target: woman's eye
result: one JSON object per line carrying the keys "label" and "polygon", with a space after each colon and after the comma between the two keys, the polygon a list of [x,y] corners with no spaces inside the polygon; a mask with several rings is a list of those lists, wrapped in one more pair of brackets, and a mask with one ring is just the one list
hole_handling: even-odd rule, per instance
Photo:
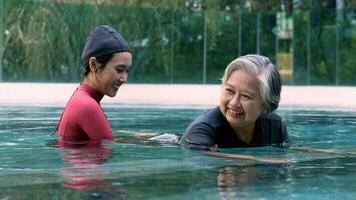
{"label": "woman's eye", "polygon": [[234,90],[230,88],[226,88],[225,90],[227,94],[231,95],[235,94],[235,91]]}
{"label": "woman's eye", "polygon": [[251,100],[253,99],[252,96],[245,94],[243,94],[242,97],[246,99]]}
{"label": "woman's eye", "polygon": [[226,91],[229,93],[233,93],[234,91],[232,89],[228,88],[226,88]]}

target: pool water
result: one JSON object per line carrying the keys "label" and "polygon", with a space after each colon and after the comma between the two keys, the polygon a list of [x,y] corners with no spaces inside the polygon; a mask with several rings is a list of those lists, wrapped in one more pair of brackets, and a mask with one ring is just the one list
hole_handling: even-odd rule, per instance
{"label": "pool water", "polygon": [[102,105],[117,136],[121,138],[121,142],[104,142],[100,146],[96,145],[90,147],[83,145],[76,148],[58,144],[57,135],[51,133],[55,128],[63,107],[53,106],[0,106],[0,199],[304,199],[356,199],[356,111],[325,110],[321,108],[305,109],[290,107],[281,107],[278,112],[288,125],[288,129],[294,144],[312,148],[337,149],[338,153],[322,153],[303,151],[293,148],[287,149],[272,147],[225,149],[221,152],[243,154],[292,160],[290,164],[269,164],[265,162],[215,157],[183,148],[173,142],[161,143],[144,139],[147,137],[165,133],[169,133],[180,136],[190,122],[207,108],[188,108],[115,106],[116,105]]}

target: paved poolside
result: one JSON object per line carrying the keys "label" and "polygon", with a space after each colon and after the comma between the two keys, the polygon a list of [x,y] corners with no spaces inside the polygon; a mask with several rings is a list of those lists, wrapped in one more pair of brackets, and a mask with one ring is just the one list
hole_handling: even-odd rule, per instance
{"label": "paved poolside", "polygon": [[[113,104],[142,105],[153,105],[176,106],[182,107],[189,106],[199,106],[210,107],[219,104],[219,97],[220,85],[177,84],[125,84],[120,89],[117,96],[113,98],[105,97],[102,102]],[[349,110],[349,109],[356,110],[356,87],[311,86],[282,86],[282,92],[280,106],[293,106],[312,107]],[[78,84],[56,83],[0,83],[0,105],[11,105],[15,104],[22,105],[65,105]]]}

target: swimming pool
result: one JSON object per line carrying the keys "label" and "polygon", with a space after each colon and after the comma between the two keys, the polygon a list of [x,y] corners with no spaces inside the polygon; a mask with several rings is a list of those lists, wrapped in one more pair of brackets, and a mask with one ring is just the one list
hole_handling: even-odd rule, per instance
{"label": "swimming pool", "polygon": [[356,111],[314,109],[302,109],[294,107],[281,107],[278,112],[288,124],[288,129],[294,143],[307,147],[320,148],[337,148],[340,154],[309,152],[271,147],[223,150],[224,152],[248,154],[258,156],[291,159],[291,164],[269,164],[261,162],[214,157],[185,149],[172,142],[159,144],[139,137],[143,134],[150,135],[165,133],[182,134],[189,122],[206,109],[197,107],[189,108],[156,107],[141,106],[137,107],[103,104],[104,109],[117,136],[121,138],[123,142],[105,143],[99,147],[72,149],[57,147],[57,134],[50,134],[55,127],[63,106],[0,106],[0,199],[304,199],[353,199],[356,195],[356,156],[346,152],[356,152]]}

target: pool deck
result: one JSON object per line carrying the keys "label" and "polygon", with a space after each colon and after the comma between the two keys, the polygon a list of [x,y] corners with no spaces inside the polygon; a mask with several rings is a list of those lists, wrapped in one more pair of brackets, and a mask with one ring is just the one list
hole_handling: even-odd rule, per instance
{"label": "pool deck", "polygon": [[[219,104],[220,85],[177,84],[125,84],[120,89],[116,97],[112,98],[108,97],[104,97],[103,104],[122,105],[130,105],[134,106],[143,105],[154,105],[180,107],[188,107],[192,106],[203,107],[210,107]],[[340,109],[345,110],[356,110],[356,87],[313,86],[283,86],[282,90],[280,106],[292,106],[314,108]],[[63,106],[68,100],[78,84],[58,83],[0,83],[0,106],[9,105],[56,105]]]}

